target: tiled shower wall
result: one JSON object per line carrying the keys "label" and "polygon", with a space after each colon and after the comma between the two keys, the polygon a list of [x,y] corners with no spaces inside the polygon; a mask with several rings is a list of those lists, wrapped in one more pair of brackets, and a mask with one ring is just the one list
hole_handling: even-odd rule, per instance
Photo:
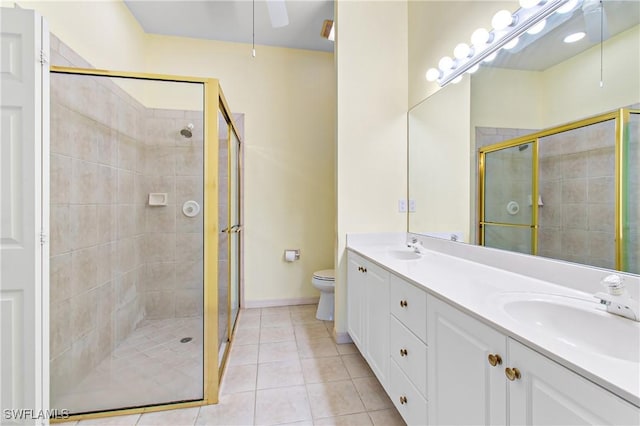
{"label": "tiled shower wall", "polygon": [[[631,114],[630,121],[628,128],[628,163],[627,180],[628,184],[627,191],[628,196],[627,207],[627,223],[625,229],[626,236],[625,251],[625,263],[629,272],[640,274],[640,169],[640,114]],[[634,109],[640,109],[640,105],[636,105]]]}
{"label": "tiled shower wall", "polygon": [[[136,204],[133,195],[134,184],[142,176],[137,159],[142,148],[140,123],[144,116],[144,109],[132,98],[108,80],[90,77],[51,74],[51,308],[50,312],[51,376],[52,392],[75,385],[121,341],[128,336],[143,315],[138,287],[144,268],[142,249],[144,226],[142,204]],[[87,66],[80,58],[52,37],[51,43],[53,64]]]}
{"label": "tiled shower wall", "polygon": [[[144,293],[145,318],[160,319],[179,317],[201,316],[203,307],[203,148],[203,112],[156,109],[147,109],[145,122],[144,173],[136,188],[136,199],[144,204],[145,229],[144,242],[144,259],[146,263],[142,289]],[[147,202],[149,193],[168,193],[168,206],[149,206]],[[196,217],[187,217],[182,210],[183,203],[190,200],[196,201],[202,209]],[[190,123],[194,125],[192,138],[180,136],[180,130]]]}
{"label": "tiled shower wall", "polygon": [[544,205],[539,211],[539,255],[607,268],[615,268],[615,124],[613,120],[565,132],[540,139],[539,154],[539,189]]}
{"label": "tiled shower wall", "polygon": [[[51,81],[51,343],[51,388],[53,397],[62,389],[72,388],[134,330],[141,319],[201,316],[203,271],[202,211],[193,219],[182,214],[182,204],[191,199],[203,206],[203,131],[202,112],[147,109],[107,78],[51,74]],[[52,35],[51,44],[52,63],[56,65],[92,67]],[[147,200],[149,192],[167,192],[168,206],[150,207]],[[180,130],[189,123],[194,124],[193,137],[180,137]]]}

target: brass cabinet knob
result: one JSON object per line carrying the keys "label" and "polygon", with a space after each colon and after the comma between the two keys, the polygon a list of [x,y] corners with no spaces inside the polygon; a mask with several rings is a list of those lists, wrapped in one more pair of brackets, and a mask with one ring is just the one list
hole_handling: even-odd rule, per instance
{"label": "brass cabinet knob", "polygon": [[407,397],[405,396],[400,396],[400,403],[403,405],[407,403]]}
{"label": "brass cabinet knob", "polygon": [[407,307],[408,305],[406,300],[401,300],[400,302],[400,306],[403,307]]}
{"label": "brass cabinet knob", "polygon": [[502,360],[500,355],[498,354],[489,354],[488,356],[488,360],[491,366],[501,365],[502,364]]}
{"label": "brass cabinet knob", "polygon": [[407,350],[403,348],[404,349],[400,349],[400,355],[403,357],[408,355],[408,351]]}
{"label": "brass cabinet knob", "polygon": [[521,374],[518,368],[511,368],[507,367],[505,370],[505,374],[507,378],[511,381],[513,381],[521,378]]}

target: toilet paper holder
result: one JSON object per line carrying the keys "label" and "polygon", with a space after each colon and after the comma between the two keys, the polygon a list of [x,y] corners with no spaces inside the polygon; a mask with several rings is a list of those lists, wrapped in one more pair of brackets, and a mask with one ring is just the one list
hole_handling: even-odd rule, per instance
{"label": "toilet paper holder", "polygon": [[284,260],[288,262],[292,262],[300,259],[300,249],[285,249],[284,254]]}

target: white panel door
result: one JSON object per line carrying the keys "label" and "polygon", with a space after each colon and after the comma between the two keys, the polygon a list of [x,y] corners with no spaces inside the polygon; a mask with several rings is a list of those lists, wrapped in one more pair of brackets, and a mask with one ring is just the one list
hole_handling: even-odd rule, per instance
{"label": "white panel door", "polygon": [[509,358],[507,367],[518,368],[522,377],[508,383],[509,399],[509,425],[534,425],[538,426],[553,425],[640,425],[640,408],[636,407],[597,385],[514,340],[508,339]]}
{"label": "white panel door", "polygon": [[[0,326],[0,424],[44,424],[42,413],[48,403],[48,332],[42,324],[48,324],[48,244],[42,244],[41,235],[46,238],[48,223],[48,64],[42,64],[43,52],[48,52],[48,33],[43,20],[32,11],[19,9],[0,8],[0,98]],[[47,183],[43,186],[43,175]]]}
{"label": "white panel door", "polygon": [[489,355],[499,355],[502,360],[506,360],[506,337],[492,328],[433,297],[428,296],[427,303],[427,370],[427,383],[428,416],[430,425],[506,425],[506,380],[503,369],[504,365],[492,366],[487,359]]}
{"label": "white panel door", "polygon": [[389,341],[389,273],[385,270],[370,263],[365,270],[366,277],[364,315],[363,315],[365,326],[365,357],[383,387],[388,389]]}

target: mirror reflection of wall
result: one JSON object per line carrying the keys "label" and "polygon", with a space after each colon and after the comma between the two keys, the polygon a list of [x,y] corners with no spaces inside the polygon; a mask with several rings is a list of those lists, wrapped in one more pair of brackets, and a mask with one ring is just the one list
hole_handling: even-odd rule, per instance
{"label": "mirror reflection of wall", "polygon": [[[470,80],[469,94],[456,97],[457,111],[470,106],[469,134],[443,140],[435,137],[429,129],[438,128],[440,134],[451,133],[460,123],[451,116],[446,121],[452,130],[443,127],[442,116],[431,112],[441,111],[449,92],[461,90],[450,84],[409,111],[409,198],[427,197],[409,217],[409,232],[443,231],[433,219],[447,215],[447,200],[461,198],[457,192],[426,193],[423,188],[431,181],[439,181],[433,174],[433,166],[429,176],[420,173],[431,161],[432,153],[439,153],[438,163],[453,165],[449,174],[470,175],[469,195],[466,207],[470,217],[466,224],[461,217],[446,230],[468,229],[468,242],[482,243],[478,230],[481,208],[478,196],[478,149],[623,108],[638,107],[640,97],[640,1],[605,1],[603,18],[606,28],[601,41],[584,15],[588,1],[579,1],[575,9],[562,18],[562,22],[543,31],[535,39],[527,34],[521,35],[520,46],[510,51],[502,50],[492,63],[483,63],[477,73],[465,76],[463,82]],[[638,273],[640,258],[638,251],[638,179],[636,167],[627,167],[623,188],[628,194],[626,201],[616,214],[625,214],[621,225],[627,232],[611,230],[611,211],[615,211],[615,184],[612,179],[615,168],[602,174],[600,162],[611,161],[612,146],[595,146],[607,139],[601,128],[595,126],[576,132],[542,138],[539,151],[540,175],[537,183],[545,206],[539,209],[540,232],[507,237],[495,225],[486,235],[497,247],[598,266],[614,268],[611,256],[617,244],[622,246],[624,269]],[[487,157],[489,161],[502,161],[502,165],[493,171],[496,185],[505,198],[525,176],[532,180],[532,175],[513,149]],[[631,114],[627,126],[624,161],[628,164],[639,164],[637,149],[637,114]],[[519,199],[520,215],[529,209],[528,195],[520,189],[510,197]],[[563,41],[565,36],[579,30],[588,33],[581,41],[570,44]],[[496,214],[507,214],[507,200],[500,199],[499,207],[485,206]],[[570,192],[571,185],[585,189],[583,199]],[[591,249],[585,253],[578,253],[569,246]],[[448,152],[456,155],[444,156],[441,144],[446,144]],[[458,154],[462,148],[467,154],[467,158]],[[496,215],[498,221],[510,221]],[[563,227],[568,232],[558,233]]]}

